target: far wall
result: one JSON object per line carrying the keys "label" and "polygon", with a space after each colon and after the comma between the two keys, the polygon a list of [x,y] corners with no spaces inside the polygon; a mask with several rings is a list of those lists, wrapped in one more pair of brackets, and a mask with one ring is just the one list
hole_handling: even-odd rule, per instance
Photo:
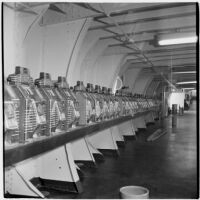
{"label": "far wall", "polygon": [[184,107],[184,105],[185,93],[183,92],[172,92],[169,96],[168,100],[168,104],[170,108],[171,109],[172,109],[172,105],[174,104],[178,104],[177,105],[178,110],[180,105],[180,107]]}

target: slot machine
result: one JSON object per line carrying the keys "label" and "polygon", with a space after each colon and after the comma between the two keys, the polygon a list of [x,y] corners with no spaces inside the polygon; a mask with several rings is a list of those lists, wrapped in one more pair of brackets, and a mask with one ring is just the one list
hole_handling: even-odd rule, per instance
{"label": "slot machine", "polygon": [[151,109],[153,108],[153,103],[152,99],[148,96],[145,96],[146,100],[148,104],[148,108]]}
{"label": "slot machine", "polygon": [[108,98],[109,96],[109,101],[110,115],[111,118],[115,118],[117,114],[116,112],[115,105],[115,98],[112,93],[112,89],[110,88],[108,88],[107,92]]}
{"label": "slot machine", "polygon": [[132,94],[131,96],[133,105],[134,105],[134,113],[137,113],[139,110],[139,108],[137,100],[135,96],[135,95]]}
{"label": "slot machine", "polygon": [[150,106],[147,98],[144,94],[143,97],[145,104],[146,110],[148,110]]}
{"label": "slot machine", "polygon": [[130,109],[130,112],[129,113],[133,116],[134,116],[135,110],[134,104],[132,100],[131,93],[127,93],[126,97],[127,97]]}
{"label": "slot machine", "polygon": [[141,93],[139,99],[140,97],[140,101],[142,106],[142,110],[145,111],[146,106],[145,105],[144,99],[143,98]]}
{"label": "slot machine", "polygon": [[144,111],[144,107],[143,102],[141,98],[141,95],[140,94],[136,94],[136,97],[138,104],[139,107],[138,112],[143,112]]}
{"label": "slot machine", "polygon": [[47,103],[46,114],[47,124],[46,135],[50,136],[51,135],[56,132],[59,132],[63,130],[65,126],[63,126],[66,122],[65,110],[63,110],[64,104],[61,104],[64,102],[60,101],[60,100],[56,93],[54,89],[54,85],[52,81],[49,73],[47,73],[41,72],[39,78],[35,80],[35,83],[36,87],[44,97]]}
{"label": "slot machine", "polygon": [[58,110],[62,110],[63,115],[63,119],[66,119],[64,120],[60,120],[60,124],[58,126],[58,130],[63,131],[67,130],[68,129],[67,122],[68,106],[68,99],[65,98],[65,96],[59,88],[60,86],[59,81],[60,77],[58,77],[58,82],[55,82],[54,85],[54,89],[53,89],[56,95],[56,100],[57,98],[59,108],[61,108]]}
{"label": "slot machine", "polygon": [[95,121],[97,122],[102,121],[103,117],[103,100],[100,95],[99,92],[99,87],[96,85],[94,89],[93,84],[88,83],[87,86],[87,90],[91,96],[94,100],[95,108]]}
{"label": "slot machine", "polygon": [[143,103],[144,101],[144,106],[145,110],[148,110],[149,108],[149,106],[147,98],[143,95],[142,94]]}
{"label": "slot machine", "polygon": [[114,109],[115,117],[119,117],[121,112],[120,101],[120,100],[116,95],[112,93],[112,97],[114,100]]}
{"label": "slot machine", "polygon": [[99,117],[100,113],[99,103],[98,103],[96,98],[94,94],[94,89],[92,84],[91,83],[87,83],[86,92],[87,95],[90,100],[92,108],[92,115],[91,120],[92,122],[96,122],[98,117]]}
{"label": "slot machine", "polygon": [[104,103],[104,99],[102,95],[101,94],[101,87],[99,85],[95,85],[94,94],[96,98],[98,103],[99,103],[100,113],[99,118],[98,116],[97,121],[103,121],[104,119],[104,107],[103,109]]}
{"label": "slot machine", "polygon": [[5,148],[10,145],[14,144],[19,143],[20,133],[19,129],[20,117],[20,111],[22,108],[22,101],[21,103],[20,98],[21,96],[17,93],[16,93],[12,86],[8,85],[8,84],[5,80],[4,85],[4,138]]}
{"label": "slot machine", "polygon": [[151,97],[151,101],[153,109],[156,110],[156,106],[154,97]]}
{"label": "slot machine", "polygon": [[122,97],[122,91],[120,90],[116,90],[116,91],[115,95],[119,103],[120,111],[119,115],[121,116],[125,116],[125,103],[123,98]]}
{"label": "slot machine", "polygon": [[67,128],[75,128],[77,125],[78,127],[78,123],[80,116],[80,114],[78,110],[79,103],[73,91],[73,88],[70,89],[65,77],[63,77],[59,76],[57,82],[55,83],[56,89],[65,99],[67,104],[66,107],[65,111],[67,112],[66,114],[66,118]]}
{"label": "slot machine", "polygon": [[102,95],[104,99],[104,107],[103,105],[104,109],[104,115],[105,113],[104,117],[105,121],[107,119],[110,119],[111,115],[110,110],[110,100],[108,95],[107,94],[107,88],[106,87],[102,87]]}
{"label": "slot machine", "polygon": [[108,106],[106,101],[105,96],[102,91],[101,86],[97,85],[95,85],[95,92],[96,96],[98,96],[100,104],[101,113],[100,120],[102,121],[106,119],[106,117]]}
{"label": "slot machine", "polygon": [[125,115],[131,115],[131,109],[130,105],[129,100],[126,93],[122,91],[122,98],[124,102],[125,110]]}
{"label": "slot machine", "polygon": [[13,92],[13,96],[15,93],[17,97],[18,96],[20,104],[21,105],[18,112],[20,113],[16,116],[20,117],[18,121],[19,129],[19,141],[20,143],[24,143],[38,137],[43,136],[45,135],[46,127],[46,115],[45,110],[46,106],[46,102],[42,95],[36,90],[33,84],[33,80],[27,68],[25,68],[17,66],[15,69],[15,73],[8,76],[7,80],[9,84],[8,88],[11,88],[9,93],[11,94],[11,89]]}
{"label": "slot machine", "polygon": [[92,123],[92,121],[94,118],[94,107],[93,102],[94,102],[88,94],[87,96],[86,88],[84,86],[82,81],[77,81],[77,85],[75,86],[74,87],[74,92],[79,103],[79,105],[78,109],[80,113],[79,124],[82,125],[86,125],[90,123]]}

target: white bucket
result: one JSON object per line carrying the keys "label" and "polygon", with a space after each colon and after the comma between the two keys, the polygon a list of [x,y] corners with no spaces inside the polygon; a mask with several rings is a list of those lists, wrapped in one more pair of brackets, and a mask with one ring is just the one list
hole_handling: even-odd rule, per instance
{"label": "white bucket", "polygon": [[120,189],[120,194],[122,199],[148,199],[149,197],[149,190],[146,188],[139,186],[126,186],[121,188]]}

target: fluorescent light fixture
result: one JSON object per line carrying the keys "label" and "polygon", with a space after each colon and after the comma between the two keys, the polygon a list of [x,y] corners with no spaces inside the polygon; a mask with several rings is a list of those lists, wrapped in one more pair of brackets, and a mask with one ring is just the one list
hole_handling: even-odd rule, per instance
{"label": "fluorescent light fixture", "polygon": [[192,90],[196,88],[183,88],[181,89],[188,90]]}
{"label": "fluorescent light fixture", "polygon": [[159,45],[163,46],[164,45],[169,45],[180,44],[195,43],[196,43],[197,39],[197,36],[192,37],[179,38],[173,39],[167,39],[158,41]]}
{"label": "fluorescent light fixture", "polygon": [[185,82],[178,82],[175,84],[195,84],[197,82],[195,81],[189,81]]}
{"label": "fluorescent light fixture", "polygon": [[174,74],[187,74],[196,73],[196,71],[184,71],[180,72],[171,72]]}
{"label": "fluorescent light fixture", "polygon": [[158,44],[161,46],[166,45],[183,44],[192,43],[196,43],[197,41],[197,37],[195,33],[186,32],[182,33],[180,31],[180,33],[164,34],[158,35],[157,38]]}

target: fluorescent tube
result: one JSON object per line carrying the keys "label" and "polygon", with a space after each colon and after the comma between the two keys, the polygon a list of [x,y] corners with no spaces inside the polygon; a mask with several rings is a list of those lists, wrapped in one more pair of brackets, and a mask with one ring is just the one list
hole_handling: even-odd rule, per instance
{"label": "fluorescent tube", "polygon": [[196,89],[194,88],[182,88],[182,89],[187,90],[190,89],[188,90]]}
{"label": "fluorescent tube", "polygon": [[169,45],[180,44],[195,43],[197,42],[197,37],[195,36],[191,37],[185,37],[181,38],[169,39],[165,39],[158,41],[159,45]]}
{"label": "fluorescent tube", "polygon": [[193,84],[197,82],[195,81],[189,81],[185,82],[178,82],[175,84]]}
{"label": "fluorescent tube", "polygon": [[161,34],[156,36],[158,44],[162,46],[163,45],[168,45],[179,44],[196,43],[198,38],[194,32],[175,32],[177,33]]}
{"label": "fluorescent tube", "polygon": [[196,71],[183,71],[181,72],[171,72],[174,74],[184,74],[187,73],[185,74],[189,73],[187,74],[196,73]]}

